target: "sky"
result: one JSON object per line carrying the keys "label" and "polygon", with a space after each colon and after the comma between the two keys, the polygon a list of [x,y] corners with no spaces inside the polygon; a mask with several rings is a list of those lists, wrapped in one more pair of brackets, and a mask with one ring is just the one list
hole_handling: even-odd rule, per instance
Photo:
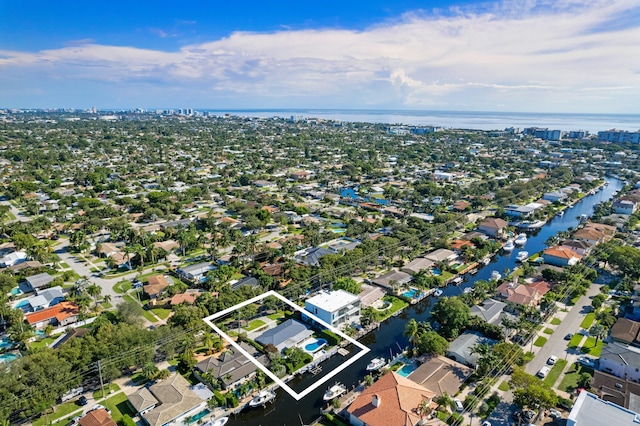
{"label": "sky", "polygon": [[0,108],[96,108],[293,109],[317,108],[594,113],[640,113],[640,0],[515,0],[493,1],[447,0],[325,0],[313,2],[276,0],[208,1],[126,1],[94,2],[34,0],[0,0]]}

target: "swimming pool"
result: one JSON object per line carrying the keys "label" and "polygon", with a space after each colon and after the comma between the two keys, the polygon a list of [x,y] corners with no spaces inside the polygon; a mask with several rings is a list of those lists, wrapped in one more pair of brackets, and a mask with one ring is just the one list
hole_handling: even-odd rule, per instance
{"label": "swimming pool", "polygon": [[14,305],[14,309],[21,309],[30,308],[30,304],[28,300],[26,299],[22,299],[24,300],[21,300],[17,303]]}
{"label": "swimming pool", "polygon": [[306,344],[304,348],[305,350],[306,351],[310,353],[314,353],[321,349],[323,347],[328,343],[325,339],[320,338],[318,339],[317,339],[313,342]]}
{"label": "swimming pool", "polygon": [[204,410],[198,413],[192,417],[191,418],[189,423],[196,423],[202,418],[211,413],[212,412],[208,409],[204,409]]}
{"label": "swimming pool", "polygon": [[11,289],[10,294],[10,295],[15,296],[22,294],[23,294],[19,287],[15,287]]}
{"label": "swimming pool", "polygon": [[4,349],[9,347],[12,346],[12,343],[10,342],[8,337],[4,337],[3,339],[0,339],[0,349]]}
{"label": "swimming pool", "polygon": [[420,293],[419,294],[417,289],[411,289],[402,294],[405,297],[411,299],[416,298],[416,297],[420,298],[425,295],[424,294],[423,292]]}
{"label": "swimming pool", "polygon": [[8,354],[4,354],[0,355],[0,363],[6,362],[7,363],[12,361],[18,358],[19,357],[15,354],[11,353],[6,353]]}
{"label": "swimming pool", "polygon": [[433,275],[441,275],[441,273],[442,273],[440,269],[436,268],[432,268],[431,270]]}
{"label": "swimming pool", "polygon": [[405,364],[402,368],[397,371],[398,374],[404,377],[408,377],[416,368],[413,364]]}

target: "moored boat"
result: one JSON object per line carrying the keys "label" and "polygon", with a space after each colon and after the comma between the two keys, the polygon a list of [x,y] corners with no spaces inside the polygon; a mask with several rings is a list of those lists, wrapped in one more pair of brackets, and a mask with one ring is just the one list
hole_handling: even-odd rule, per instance
{"label": "moored boat", "polygon": [[337,383],[327,389],[323,397],[323,400],[328,401],[330,401],[337,397],[341,396],[342,394],[346,393],[346,387],[343,383],[335,382]]}
{"label": "moored boat", "polygon": [[526,251],[520,251],[517,253],[516,260],[520,262],[524,262],[529,257],[529,253]]}
{"label": "moored boat", "polygon": [[526,244],[527,240],[527,236],[525,233],[521,233],[520,232],[514,241],[514,244],[517,245],[522,245]]}
{"label": "moored boat", "polygon": [[455,277],[452,281],[453,283],[457,285],[461,283],[462,283],[463,279],[461,276],[459,276]]}
{"label": "moored boat", "polygon": [[229,417],[222,417],[216,420],[211,420],[203,424],[202,426],[223,426],[229,421]]}
{"label": "moored boat", "polygon": [[263,390],[255,397],[249,402],[249,406],[252,407],[256,407],[265,405],[265,404],[274,400],[276,396],[275,392],[271,391]]}
{"label": "moored boat", "polygon": [[509,252],[515,249],[514,241],[511,239],[510,240],[509,238],[503,247],[503,250]]}
{"label": "moored boat", "polygon": [[433,294],[435,297],[438,297],[442,295],[443,294],[443,290],[439,288],[438,289],[437,288]]}
{"label": "moored boat", "polygon": [[466,287],[463,291],[464,294],[468,294],[472,292],[473,291],[473,287]]}
{"label": "moored boat", "polygon": [[491,280],[500,280],[502,278],[501,274],[497,271],[494,270],[491,275]]}
{"label": "moored boat", "polygon": [[379,357],[381,358],[375,358],[370,361],[366,368],[367,371],[374,371],[378,370],[387,364],[385,358]]}

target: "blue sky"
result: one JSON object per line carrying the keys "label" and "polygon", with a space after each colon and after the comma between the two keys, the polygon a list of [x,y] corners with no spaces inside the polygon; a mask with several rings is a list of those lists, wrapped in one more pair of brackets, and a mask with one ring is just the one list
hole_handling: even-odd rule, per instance
{"label": "blue sky", "polygon": [[0,107],[165,108],[184,107],[226,109],[251,108],[340,108],[632,113],[640,113],[640,54],[640,2],[636,0],[581,0],[429,1],[397,0],[297,2],[289,1],[195,1],[175,2],[121,1],[103,2],[0,0]]}

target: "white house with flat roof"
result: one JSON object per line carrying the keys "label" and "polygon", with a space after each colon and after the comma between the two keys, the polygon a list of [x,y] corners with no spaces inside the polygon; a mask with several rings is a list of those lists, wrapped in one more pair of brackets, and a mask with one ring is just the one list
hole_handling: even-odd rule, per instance
{"label": "white house with flat roof", "polygon": [[640,414],[615,404],[611,402],[600,399],[595,395],[583,390],[576,400],[566,422],[566,426],[595,426],[608,425],[625,426],[638,425],[640,422]]}
{"label": "white house with flat roof", "polygon": [[359,322],[360,314],[360,299],[356,296],[341,289],[333,291],[322,291],[318,294],[306,300],[305,305],[305,310],[315,315],[322,320],[333,326],[338,327],[355,322]]}

